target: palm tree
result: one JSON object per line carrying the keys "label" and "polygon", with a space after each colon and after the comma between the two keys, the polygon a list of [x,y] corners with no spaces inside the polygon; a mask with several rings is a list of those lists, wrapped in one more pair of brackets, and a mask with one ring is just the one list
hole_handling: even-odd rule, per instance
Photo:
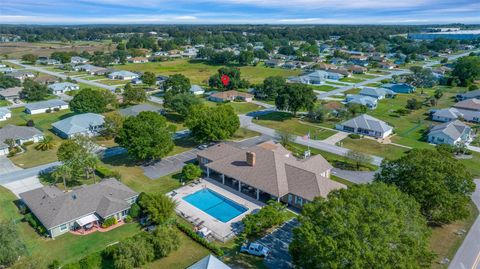
{"label": "palm tree", "polygon": [[89,155],[85,157],[84,161],[85,173],[86,179],[90,179],[89,178],[90,173],[93,173],[93,179],[95,184],[95,170],[97,167],[99,161],[97,156],[96,156],[92,154],[87,154]]}
{"label": "palm tree", "polygon": [[53,140],[53,138],[54,137],[46,135],[36,146],[35,149],[45,151],[53,148],[55,144]]}
{"label": "palm tree", "polygon": [[15,147],[16,143],[14,139],[12,138],[8,138],[4,140],[4,143],[11,149]]}
{"label": "palm tree", "polygon": [[52,176],[56,179],[62,179],[65,190],[67,190],[67,187],[66,183],[67,179],[71,179],[73,174],[73,171],[69,166],[65,165],[60,165],[62,166],[57,166],[55,170],[52,172]]}

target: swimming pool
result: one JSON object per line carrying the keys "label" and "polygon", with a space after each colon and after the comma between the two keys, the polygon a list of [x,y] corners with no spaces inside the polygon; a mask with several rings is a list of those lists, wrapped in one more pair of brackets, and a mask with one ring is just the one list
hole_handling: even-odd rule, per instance
{"label": "swimming pool", "polygon": [[194,206],[208,214],[213,217],[225,223],[247,211],[248,209],[219,194],[212,190],[205,188],[187,196],[182,199]]}

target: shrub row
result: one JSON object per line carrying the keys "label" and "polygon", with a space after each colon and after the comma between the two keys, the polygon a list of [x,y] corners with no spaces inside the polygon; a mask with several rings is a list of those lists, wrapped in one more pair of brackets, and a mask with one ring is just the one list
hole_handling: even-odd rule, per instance
{"label": "shrub row", "polygon": [[115,217],[111,217],[106,219],[105,219],[102,224],[102,228],[107,228],[113,225],[117,224],[117,219]]}
{"label": "shrub row", "polygon": [[211,251],[216,255],[220,257],[224,255],[224,251],[214,244],[209,242],[204,238],[199,235],[193,230],[188,226],[185,224],[177,222],[176,224],[179,230],[180,230],[195,241],[197,242]]}
{"label": "shrub row", "polygon": [[30,224],[39,234],[44,235],[48,232],[47,231],[45,228],[36,217],[31,213],[29,213],[24,216],[24,220]]}

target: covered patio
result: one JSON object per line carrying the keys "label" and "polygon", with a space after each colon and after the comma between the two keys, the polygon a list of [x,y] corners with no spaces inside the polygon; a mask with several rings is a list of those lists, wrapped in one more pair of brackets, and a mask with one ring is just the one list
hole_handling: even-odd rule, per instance
{"label": "covered patio", "polygon": [[118,223],[109,227],[105,228],[102,227],[99,219],[95,214],[91,214],[75,221],[76,228],[75,229],[70,231],[70,233],[77,235],[87,235],[93,233],[97,231],[102,232],[107,232],[120,226],[124,224],[123,220],[119,220]]}

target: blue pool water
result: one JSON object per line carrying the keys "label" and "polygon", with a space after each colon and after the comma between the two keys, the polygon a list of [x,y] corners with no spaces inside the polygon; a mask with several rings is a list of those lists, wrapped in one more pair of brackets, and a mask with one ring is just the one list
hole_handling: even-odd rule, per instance
{"label": "blue pool water", "polygon": [[207,188],[206,188],[184,197],[183,198],[185,201],[224,223],[229,221],[234,218],[247,211],[248,209],[213,191]]}

